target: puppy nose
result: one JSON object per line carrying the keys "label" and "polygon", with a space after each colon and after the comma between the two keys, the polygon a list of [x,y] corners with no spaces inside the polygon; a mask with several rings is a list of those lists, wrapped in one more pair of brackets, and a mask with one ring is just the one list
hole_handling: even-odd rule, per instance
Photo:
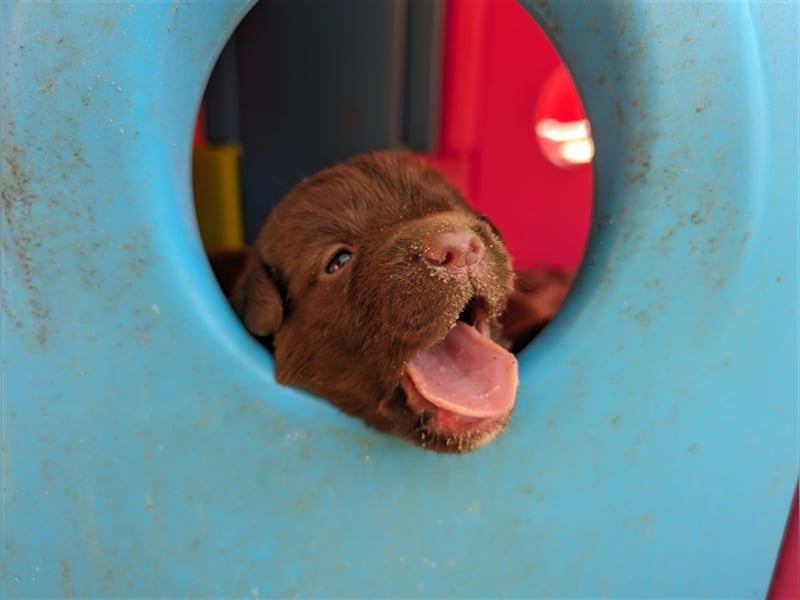
{"label": "puppy nose", "polygon": [[443,268],[454,273],[463,273],[470,272],[483,260],[485,249],[479,237],[471,229],[462,229],[438,234],[430,238],[423,252],[423,259],[432,266]]}

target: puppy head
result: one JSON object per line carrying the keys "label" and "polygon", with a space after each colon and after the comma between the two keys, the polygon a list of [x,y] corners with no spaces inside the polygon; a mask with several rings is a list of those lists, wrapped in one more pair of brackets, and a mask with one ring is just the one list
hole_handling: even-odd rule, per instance
{"label": "puppy head", "polygon": [[491,339],[499,332],[497,321],[513,288],[510,258],[497,232],[486,219],[475,213],[439,173],[406,154],[384,153],[360,157],[303,180],[275,209],[253,247],[244,272],[232,293],[232,301],[247,328],[257,336],[271,338],[278,382],[305,389],[327,399],[347,413],[363,418],[369,425],[438,451],[465,452],[487,443],[505,428],[514,402],[517,384],[516,359]]}

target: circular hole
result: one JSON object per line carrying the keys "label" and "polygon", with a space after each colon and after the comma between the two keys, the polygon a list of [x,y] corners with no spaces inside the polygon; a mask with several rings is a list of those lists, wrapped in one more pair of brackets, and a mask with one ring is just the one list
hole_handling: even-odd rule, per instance
{"label": "circular hole", "polygon": [[253,240],[275,204],[303,177],[359,153],[389,148],[409,148],[422,155],[498,227],[513,258],[518,283],[508,311],[506,331],[518,352],[550,321],[565,298],[585,250],[592,207],[592,135],[573,80],[544,32],[517,2],[454,1],[398,10],[401,3],[297,2],[274,0],[259,3],[240,25],[219,58],[204,96],[195,136],[193,180],[199,227],[215,273],[224,291],[230,290],[242,265],[242,248]]}
{"label": "circular hole", "polygon": [[304,177],[359,154],[388,149],[410,149],[435,168],[499,231],[513,260],[515,286],[501,323],[515,353],[526,347],[553,318],[566,297],[586,248],[592,209],[592,134],[573,80],[544,32],[516,1],[450,0],[439,2],[383,2],[340,0],[271,0],[258,3],[236,30],[212,73],[198,117],[193,170],[198,223],[213,269],[224,292],[229,293],[242,269],[247,244],[252,243],[275,205]]}

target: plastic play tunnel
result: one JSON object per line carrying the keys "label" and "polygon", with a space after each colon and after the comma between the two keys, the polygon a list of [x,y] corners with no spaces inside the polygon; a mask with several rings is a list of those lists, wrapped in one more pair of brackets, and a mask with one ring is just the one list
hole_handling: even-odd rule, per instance
{"label": "plastic play tunnel", "polygon": [[271,360],[241,329],[215,284],[200,243],[190,188],[190,150],[196,108],[216,54],[250,5],[242,2],[2,2],[2,361],[3,590],[10,597],[390,596],[757,597],[766,593],[797,475],[797,302],[798,10],[796,3],[728,2],[525,2],[550,34],[574,76],[594,130],[596,205],[587,257],[567,305],[541,338],[522,355],[519,406],[508,432],[487,448],[466,456],[439,456],[374,432],[314,398],[274,384]]}

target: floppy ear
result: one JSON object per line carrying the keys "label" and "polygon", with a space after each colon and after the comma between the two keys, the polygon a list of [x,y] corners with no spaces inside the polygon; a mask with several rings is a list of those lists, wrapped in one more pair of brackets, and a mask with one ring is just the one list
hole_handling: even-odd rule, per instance
{"label": "floppy ear", "polygon": [[268,266],[256,258],[251,257],[243,273],[236,284],[231,295],[231,303],[248,330],[253,334],[260,337],[266,337],[274,334],[282,324],[284,303],[278,287],[273,279]]}

